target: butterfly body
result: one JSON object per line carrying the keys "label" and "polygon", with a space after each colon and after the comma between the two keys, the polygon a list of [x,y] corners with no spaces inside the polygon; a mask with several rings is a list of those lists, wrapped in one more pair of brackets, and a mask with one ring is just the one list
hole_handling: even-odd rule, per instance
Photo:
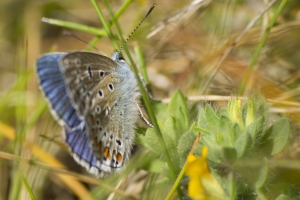
{"label": "butterfly body", "polygon": [[135,134],[135,125],[139,117],[139,108],[137,102],[140,97],[136,80],[133,73],[122,58],[120,53],[116,53],[110,58],[104,55],[87,52],[74,52],[69,54],[63,53],[58,53],[46,54],[37,59],[37,72],[40,86],[50,105],[52,113],[65,130],[64,135],[65,141],[69,148],[75,160],[89,171],[97,176],[102,176],[113,171],[119,170],[129,158]]}

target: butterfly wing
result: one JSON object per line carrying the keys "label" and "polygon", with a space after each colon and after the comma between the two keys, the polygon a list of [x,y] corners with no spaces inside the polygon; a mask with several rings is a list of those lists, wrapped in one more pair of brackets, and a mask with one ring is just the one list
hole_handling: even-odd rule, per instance
{"label": "butterfly wing", "polygon": [[51,53],[49,54],[45,54],[38,58],[36,65],[36,70],[38,77],[40,88],[43,92],[44,96],[47,98],[50,108],[51,112],[56,120],[57,119],[60,125],[65,126],[71,129],[75,128],[83,122],[76,116],[76,111],[73,107],[71,103],[70,99],[66,91],[66,85],[64,81],[63,76],[60,70],[59,63],[60,58],[67,54],[63,53]]}
{"label": "butterfly wing", "polygon": [[63,57],[61,61],[61,67],[64,74],[64,78],[67,85],[67,90],[73,105],[86,124],[86,131],[90,142],[90,146],[97,160],[96,166],[103,171],[108,173],[114,170],[120,169],[130,156],[130,151],[132,147],[134,136],[134,127],[137,120],[139,111],[136,105],[136,101],[139,97],[138,87],[134,75],[126,64],[102,55],[86,52],[71,53]]}
{"label": "butterfly wing", "polygon": [[119,66],[109,58],[103,55],[93,53],[89,52],[74,52],[67,55],[61,58],[60,63],[60,68],[64,76],[64,80],[66,84],[66,88],[72,104],[76,111],[79,118],[83,119],[87,112],[90,105],[86,103],[89,102],[91,95],[91,89],[94,87],[113,71],[113,70]]}
{"label": "butterfly wing", "polygon": [[94,155],[94,154],[92,150],[89,146],[90,142],[86,131],[86,126],[81,127],[74,130],[70,130],[65,128],[63,134],[65,141],[69,147],[69,148],[74,159],[74,160],[82,166],[86,168],[87,171],[93,174],[98,177],[102,177],[106,174],[97,166],[97,159]]}

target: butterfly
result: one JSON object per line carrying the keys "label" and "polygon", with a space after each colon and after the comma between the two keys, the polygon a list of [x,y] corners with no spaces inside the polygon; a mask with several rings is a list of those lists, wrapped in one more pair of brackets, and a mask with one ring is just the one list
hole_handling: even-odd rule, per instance
{"label": "butterfly", "polygon": [[64,127],[63,137],[66,144],[69,148],[74,159],[91,173],[98,177],[102,177],[113,171],[119,171],[129,159],[135,136],[135,126],[140,116],[143,116],[140,108],[138,102],[140,95],[136,79],[133,73],[119,52],[114,53],[111,58],[101,54],[79,51],[81,52],[63,53],[50,53],[42,55],[37,59],[36,66],[36,70],[41,90],[48,101],[51,112],[60,125]]}

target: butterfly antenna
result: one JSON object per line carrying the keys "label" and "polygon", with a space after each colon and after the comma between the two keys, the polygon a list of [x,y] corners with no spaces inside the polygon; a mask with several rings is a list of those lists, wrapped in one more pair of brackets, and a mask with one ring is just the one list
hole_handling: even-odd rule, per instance
{"label": "butterfly antenna", "polygon": [[94,46],[83,40],[77,36],[68,31],[64,31],[63,34],[69,36],[70,36],[76,39],[92,48],[104,55],[104,53]]}
{"label": "butterfly antenna", "polygon": [[121,53],[121,52],[124,47],[124,46],[128,41],[134,33],[140,26],[144,21],[150,14],[152,12],[156,5],[156,3],[154,3],[147,13],[142,20],[136,27],[129,35],[125,41],[123,43],[121,47],[118,52]]}

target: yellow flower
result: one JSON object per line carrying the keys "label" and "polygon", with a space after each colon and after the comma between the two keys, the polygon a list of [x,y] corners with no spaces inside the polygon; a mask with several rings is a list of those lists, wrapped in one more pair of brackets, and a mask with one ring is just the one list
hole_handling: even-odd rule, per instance
{"label": "yellow flower", "polygon": [[207,196],[205,195],[205,191],[202,184],[202,178],[208,179],[212,178],[208,168],[207,160],[206,160],[208,149],[205,145],[202,150],[202,155],[201,157],[197,157],[192,154],[189,154],[187,159],[187,163],[185,171],[185,174],[190,177],[190,180],[188,184],[188,193],[191,198],[196,199],[207,199]]}

